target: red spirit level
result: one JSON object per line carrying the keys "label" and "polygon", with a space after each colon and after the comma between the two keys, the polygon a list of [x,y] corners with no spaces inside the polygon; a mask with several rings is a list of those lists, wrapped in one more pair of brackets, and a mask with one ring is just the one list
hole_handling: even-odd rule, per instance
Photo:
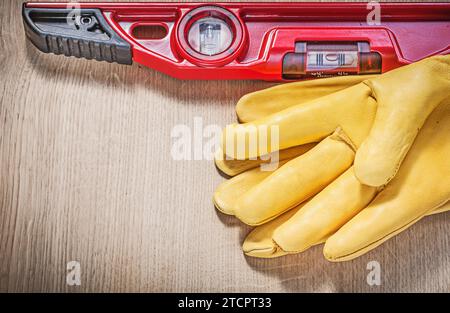
{"label": "red spirit level", "polygon": [[379,3],[372,13],[380,15],[372,23],[367,20],[372,8],[365,3],[132,3],[25,3],[23,9],[23,18],[27,36],[40,51],[125,64],[136,62],[181,79],[244,79],[287,80],[337,75],[381,73],[435,54],[450,54],[450,3]]}

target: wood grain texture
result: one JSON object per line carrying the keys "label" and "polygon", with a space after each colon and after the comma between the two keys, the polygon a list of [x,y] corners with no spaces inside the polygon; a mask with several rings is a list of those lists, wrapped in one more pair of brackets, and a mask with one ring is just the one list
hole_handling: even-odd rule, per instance
{"label": "wood grain texture", "polygon": [[[267,83],[248,81],[179,81],[137,65],[127,66],[42,54],[25,40],[20,13],[22,1],[2,0],[0,4],[0,234],[0,291],[150,292],[155,291],[168,292],[209,291],[213,292],[338,291],[450,291],[450,226],[448,213],[429,217],[370,253],[354,261],[334,264],[323,259],[321,247],[315,247],[302,254],[270,260],[244,258],[240,248],[243,239],[250,229],[231,218],[215,212],[211,199],[215,187],[224,179],[217,172],[212,161],[173,161],[170,156],[172,127],[177,124],[193,125],[194,116],[202,117],[204,124],[218,124],[222,126],[235,120],[234,103],[245,93],[271,86]],[[366,282],[366,264],[373,259],[379,261],[382,269],[382,286],[370,287]],[[66,263],[72,260],[80,261],[82,277],[81,287],[66,286]]]}

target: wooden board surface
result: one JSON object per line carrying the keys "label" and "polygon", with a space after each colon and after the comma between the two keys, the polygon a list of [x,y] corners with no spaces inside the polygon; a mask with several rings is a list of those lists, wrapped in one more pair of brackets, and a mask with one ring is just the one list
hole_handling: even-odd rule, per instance
{"label": "wooden board surface", "polygon": [[[170,155],[172,144],[171,131],[177,123],[193,126],[195,117],[201,117],[204,124],[223,125],[235,121],[234,104],[245,93],[270,86],[270,83],[245,81],[179,81],[138,65],[126,66],[42,54],[25,40],[20,13],[21,1],[2,0],[0,4],[0,236],[0,291],[125,291],[129,292],[174,291],[249,292],[296,291],[450,291],[450,226],[448,213],[428,217],[372,252],[354,261],[334,264],[323,259],[321,246],[315,247],[302,254],[269,260],[245,258],[239,247],[249,230],[233,218],[216,213],[210,198],[215,188],[224,178],[219,175],[211,161],[173,161]],[[67,286],[66,281],[66,264],[73,260],[81,263],[81,286]],[[369,286],[366,282],[367,262],[377,260],[381,266],[381,286]]]}

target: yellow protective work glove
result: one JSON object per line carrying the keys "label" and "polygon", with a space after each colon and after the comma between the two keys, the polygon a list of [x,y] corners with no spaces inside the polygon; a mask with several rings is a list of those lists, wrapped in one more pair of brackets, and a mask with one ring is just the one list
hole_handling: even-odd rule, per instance
{"label": "yellow protective work glove", "polygon": [[[385,120],[397,123],[399,135],[385,137],[391,133],[375,134],[381,141],[373,143],[392,148],[393,142],[401,142],[401,148],[394,145],[394,153],[388,149],[385,154],[391,160],[403,160],[404,156],[399,155],[408,151],[426,117],[420,118],[411,113],[421,113],[421,105],[426,116],[439,105],[440,115],[432,115],[442,125],[449,124],[450,120],[443,121],[445,114],[449,115],[448,104],[444,99],[449,96],[449,56],[431,58],[368,80],[358,85],[291,107],[241,127],[232,126],[232,132],[245,132],[261,125],[278,125],[280,129],[280,148],[284,149],[326,138],[307,152],[289,161],[274,172],[261,172],[258,168],[240,175],[222,184],[213,196],[217,208],[226,213],[236,215],[249,225],[260,225],[288,211],[277,219],[257,228],[249,235],[244,244],[244,251],[252,256],[269,257],[298,252],[325,240],[360,211],[363,221],[368,219],[368,212],[373,212],[372,220],[377,215],[377,201],[390,190],[406,188],[406,174],[400,175],[379,195],[367,209],[363,210],[379,192],[379,188],[364,185],[355,177],[352,165],[356,149],[360,150],[371,134],[379,132]],[[408,214],[415,214],[416,220],[446,202],[449,197],[449,173],[443,173],[448,181],[438,181],[436,186],[427,184],[427,189],[436,190],[443,186],[443,192],[433,193],[425,204],[418,201],[413,205],[407,201],[412,195],[393,192],[394,197],[400,203],[397,222],[387,226],[380,223],[369,227],[372,233],[367,235],[362,234],[350,235],[363,222],[355,223],[353,228],[345,227],[341,230],[351,229],[346,234],[354,240],[346,246],[347,238],[339,239],[340,231],[327,242],[325,253],[330,260],[342,260],[352,258],[370,249],[413,222]],[[271,107],[274,112],[277,100],[271,97],[269,89],[264,91],[265,97],[258,96],[263,108]],[[448,140],[449,129],[437,128],[427,132],[439,133]],[[245,103],[253,103],[248,95],[241,102],[239,115],[245,110]],[[411,164],[420,164],[414,159],[422,159],[414,156],[407,158],[409,167],[414,168]],[[448,163],[435,163],[439,171],[450,168]],[[449,154],[444,145],[429,149]],[[382,220],[393,222],[395,218],[383,216]],[[368,151],[379,151],[378,147],[369,146]],[[394,125],[384,125],[389,130],[395,129]],[[226,133],[225,143],[233,137]],[[449,209],[447,205],[437,210],[442,211]],[[403,112],[405,122],[398,115]],[[419,146],[418,151],[428,150]],[[392,105],[396,101],[398,108]],[[402,210],[403,203],[407,208]],[[394,175],[390,173],[388,180]]]}

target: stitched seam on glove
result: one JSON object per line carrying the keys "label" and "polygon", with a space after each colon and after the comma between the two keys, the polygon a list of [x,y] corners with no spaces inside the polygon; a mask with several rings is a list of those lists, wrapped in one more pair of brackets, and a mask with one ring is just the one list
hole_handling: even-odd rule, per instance
{"label": "stitched seam on glove", "polygon": [[340,141],[344,143],[351,149],[352,149],[355,153],[357,149],[356,146],[348,136],[342,128],[340,125],[335,131],[334,133],[329,136],[329,138],[335,140]]}

